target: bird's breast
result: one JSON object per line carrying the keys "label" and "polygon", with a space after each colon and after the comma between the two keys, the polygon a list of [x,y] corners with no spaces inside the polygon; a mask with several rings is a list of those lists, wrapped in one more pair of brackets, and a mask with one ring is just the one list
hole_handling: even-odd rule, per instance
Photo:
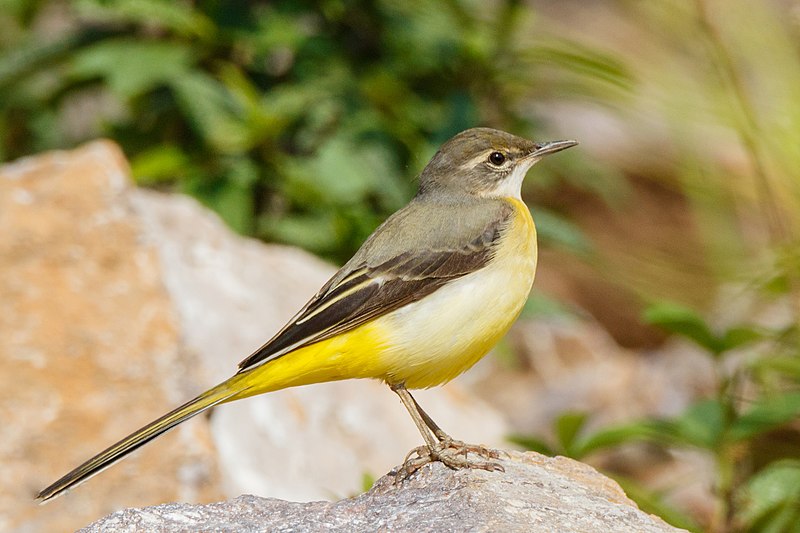
{"label": "bird's breast", "polygon": [[379,319],[388,335],[386,348],[380,356],[386,369],[384,379],[391,383],[405,383],[408,388],[426,388],[449,381],[472,366],[495,345],[510,328],[525,304],[534,279],[537,256],[536,231],[527,207],[521,200],[509,199],[514,207],[515,215],[501,237],[492,260],[482,269],[451,282],[420,301],[408,305]]}

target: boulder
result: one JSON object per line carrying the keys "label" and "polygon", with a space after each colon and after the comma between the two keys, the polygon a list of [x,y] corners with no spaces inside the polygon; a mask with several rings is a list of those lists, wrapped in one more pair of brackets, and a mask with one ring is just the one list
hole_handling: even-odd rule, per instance
{"label": "boulder", "polygon": [[549,458],[535,453],[510,452],[501,462],[506,472],[490,472],[479,470],[451,470],[439,463],[428,465],[398,484],[392,474],[382,477],[366,494],[333,502],[296,503],[253,496],[242,496],[232,500],[205,505],[171,504],[119,511],[82,529],[82,533],[157,531],[172,532],[214,531],[223,532],[253,532],[270,531],[293,532],[341,531],[350,533],[379,531],[412,532],[483,531],[541,533],[609,532],[630,533],[664,533],[681,531],[640,510],[625,495],[617,484],[586,465],[564,457]]}
{"label": "boulder", "polygon": [[156,248],[142,242],[141,220],[131,205],[127,164],[120,150],[110,142],[97,142],[71,152],[53,152],[0,167],[0,388],[0,420],[2,425],[0,443],[0,531],[69,531],[124,505],[144,505],[173,500],[207,501],[221,497],[208,424],[188,424],[167,437],[157,446],[147,449],[71,495],[42,508],[33,501],[38,490],[130,430],[197,391],[200,377],[183,344],[178,316],[165,289]]}

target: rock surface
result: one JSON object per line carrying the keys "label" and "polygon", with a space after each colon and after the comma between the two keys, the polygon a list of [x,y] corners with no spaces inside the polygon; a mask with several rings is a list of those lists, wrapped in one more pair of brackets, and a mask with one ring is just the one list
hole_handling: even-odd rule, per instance
{"label": "rock surface", "polygon": [[501,459],[505,473],[478,471],[451,471],[439,463],[428,465],[400,484],[395,484],[393,475],[381,478],[370,491],[357,497],[334,502],[295,503],[252,496],[242,496],[230,501],[205,505],[169,504],[140,509],[127,509],[113,514],[83,529],[83,533],[152,531],[189,532],[193,531],[242,532],[270,531],[279,532],[341,531],[354,532],[370,531],[415,532],[482,531],[544,533],[616,532],[625,533],[661,533],[681,531],[641,511],[627,498],[618,485],[586,465],[563,457],[549,458],[533,453],[511,452],[508,458]]}
{"label": "rock surface", "polygon": [[62,499],[42,508],[32,500],[37,491],[94,452],[193,392],[198,376],[182,345],[178,318],[162,283],[156,249],[141,243],[140,221],[128,202],[129,185],[124,157],[115,145],[101,141],[71,152],[55,152],[0,167],[0,388],[0,470],[0,531],[69,531],[124,505],[144,505],[179,499],[207,501],[221,497],[209,431],[205,424],[190,424],[165,437],[161,447],[146,450],[104,475],[104,482],[83,486],[79,496]]}

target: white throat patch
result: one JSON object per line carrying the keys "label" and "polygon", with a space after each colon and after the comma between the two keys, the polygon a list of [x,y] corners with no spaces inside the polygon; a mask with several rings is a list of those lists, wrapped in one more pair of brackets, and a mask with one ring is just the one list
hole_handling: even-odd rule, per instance
{"label": "white throat patch", "polygon": [[521,199],[521,187],[527,173],[534,164],[540,160],[537,157],[532,159],[516,167],[511,174],[497,184],[496,188],[487,194],[487,196],[498,197],[509,197]]}

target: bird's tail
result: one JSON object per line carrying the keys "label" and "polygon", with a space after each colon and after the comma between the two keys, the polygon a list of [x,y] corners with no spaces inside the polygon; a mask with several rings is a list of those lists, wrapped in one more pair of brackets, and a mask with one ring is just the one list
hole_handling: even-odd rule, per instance
{"label": "bird's tail", "polygon": [[37,500],[43,503],[56,497],[94,476],[150,441],[183,422],[218,404],[231,400],[243,391],[241,384],[241,380],[237,379],[240,374],[207,391],[195,398],[136,431],[85,462],[44,489],[37,496]]}

